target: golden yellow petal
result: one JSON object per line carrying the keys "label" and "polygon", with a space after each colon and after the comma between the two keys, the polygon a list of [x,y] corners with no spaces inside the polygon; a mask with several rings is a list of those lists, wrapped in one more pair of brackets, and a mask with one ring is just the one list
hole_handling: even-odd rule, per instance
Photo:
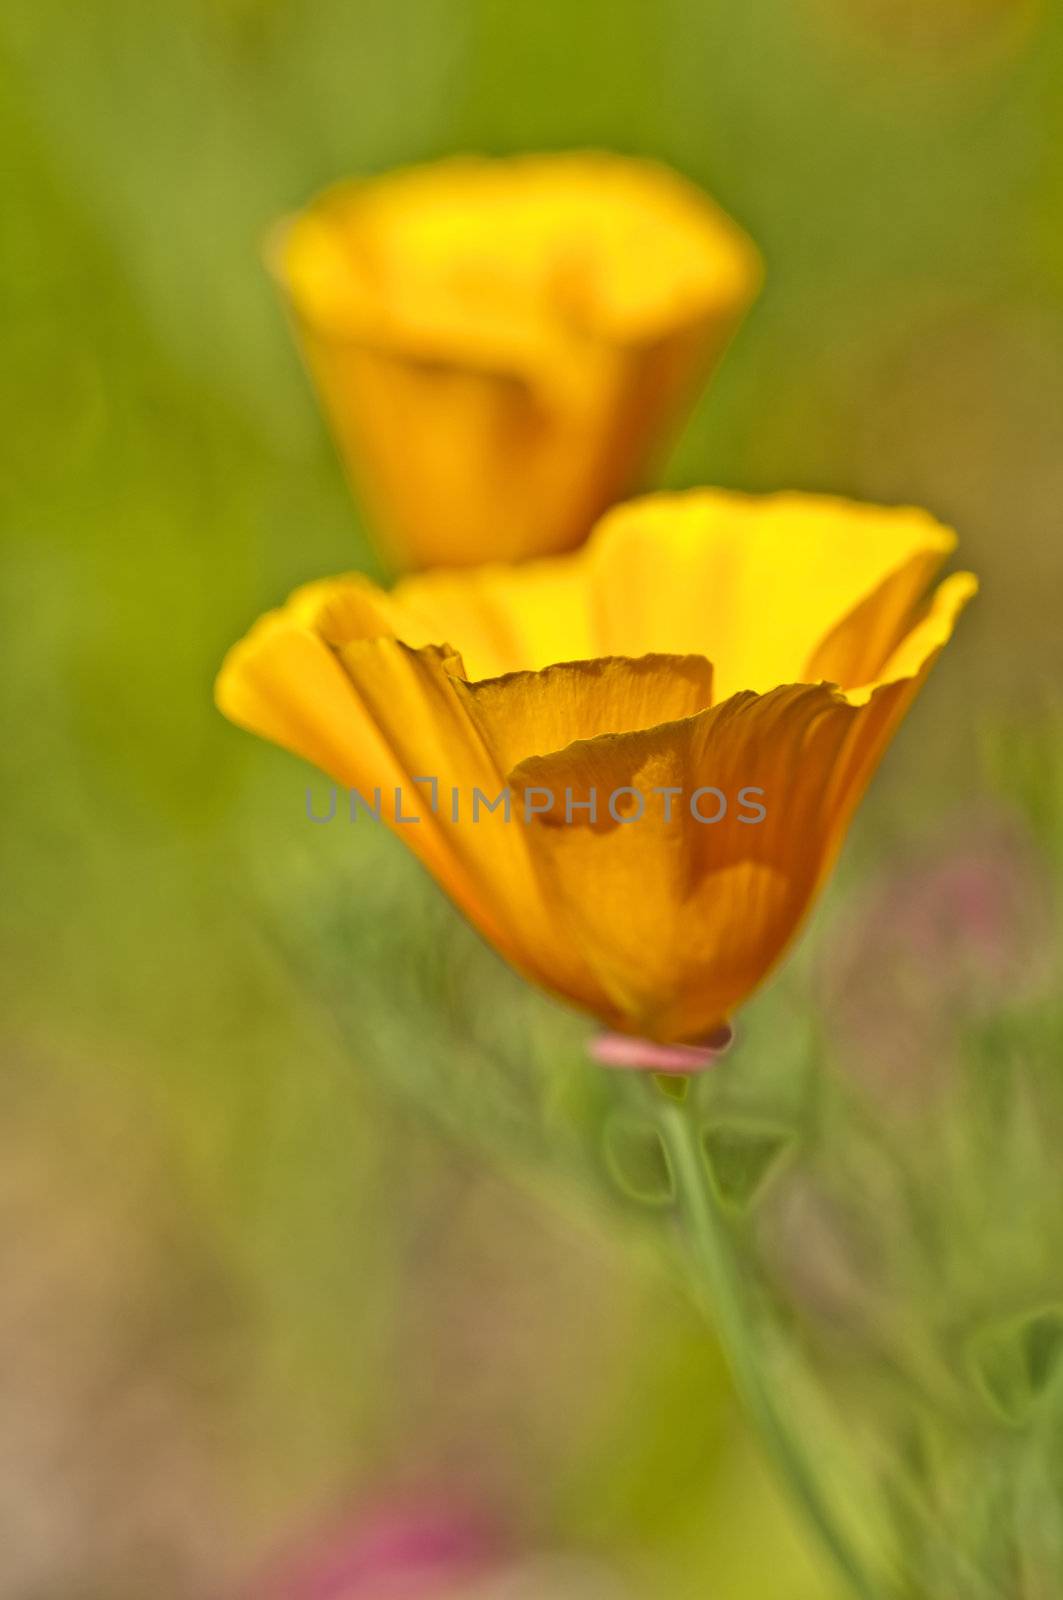
{"label": "golden yellow petal", "polygon": [[922,511],[863,506],[832,498],[794,494],[757,498],[713,489],[643,497],[605,516],[585,549],[572,556],[510,567],[494,565],[467,572],[432,572],[409,577],[397,585],[391,600],[395,630],[414,644],[457,639],[471,680],[602,655],[695,654],[714,660],[718,701],[744,687],[760,692],[780,682],[828,680],[849,688],[877,681],[935,573],[956,542],[953,534]]}
{"label": "golden yellow petal", "polygon": [[319,634],[299,617],[299,601],[307,597],[305,592],[286,609],[266,614],[227,654],[215,684],[217,706],[230,720],[304,758],[344,786],[357,786],[375,766],[379,774],[377,781],[389,784],[397,777],[381,742],[369,725],[338,659]]}
{"label": "golden yellow petal", "polygon": [[[714,661],[718,700],[745,688],[761,692],[781,683],[819,680],[865,683],[893,647],[935,572],[954,547],[956,537],[922,510],[865,506],[830,497],[794,494],[757,497],[711,490],[649,496],[613,510],[599,525],[586,552],[588,584],[592,586],[596,634],[601,651],[628,654],[665,650],[704,653]],[[859,640],[870,661],[843,651],[836,630],[859,606]],[[839,668],[839,676],[819,669],[824,663]],[[861,669],[855,680],[848,675],[854,664]],[[833,655],[823,642],[835,639]]]}
{"label": "golden yellow petal", "polygon": [[276,235],[271,258],[291,300],[305,355],[346,462],[400,565],[467,565],[494,558],[512,560],[569,548],[583,539],[602,510],[638,482],[654,450],[719,355],[760,283],[760,263],[749,240],[706,197],[665,168],[625,158],[588,154],[445,162],[331,190]]}
{"label": "golden yellow petal", "polygon": [[432,571],[409,577],[397,584],[392,595],[404,618],[403,636],[419,643],[442,637],[459,639],[469,680],[493,677],[514,671],[536,670],[558,662],[586,659],[602,654],[590,623],[585,571],[579,556],[525,563],[518,567],[492,565],[461,572]]}
{"label": "golden yellow petal", "polygon": [[608,342],[651,343],[679,324],[745,306],[760,275],[759,257],[747,237],[704,193],[661,164],[599,152],[578,152],[498,159],[460,157],[335,186],[277,233],[271,256],[302,318],[334,335],[397,347],[426,360],[452,359],[455,348],[474,354],[480,365],[507,371],[535,370],[545,331],[555,328]]}

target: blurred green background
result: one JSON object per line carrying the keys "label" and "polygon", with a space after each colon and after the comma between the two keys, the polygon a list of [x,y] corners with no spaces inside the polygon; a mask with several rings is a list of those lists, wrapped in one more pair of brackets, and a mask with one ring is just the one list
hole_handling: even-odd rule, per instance
{"label": "blurred green background", "polygon": [[[925,505],[955,526],[984,590],[863,810],[827,914],[888,854],[970,798],[985,731],[1050,703],[1063,665],[1058,603],[1063,565],[1063,15],[1049,0],[537,0],[93,0],[7,0],[0,14],[4,199],[0,239],[5,382],[0,444],[3,521],[2,971],[0,1596],[7,1600],[180,1600],[222,1593],[334,1510],[388,1494],[460,1492],[533,1547],[590,1551],[636,1597],[810,1600],[828,1587],[741,1427],[710,1339],[650,1250],[548,1165],[552,1133],[581,1094],[580,1028],[505,975],[385,836],[307,833],[298,764],[227,727],[211,706],[211,680],[226,646],[300,580],[374,562],[259,257],[267,226],[334,178],[454,151],[602,146],[661,157],[705,185],[755,237],[767,258],[767,287],[671,457],[667,482],[812,488]],[[358,1003],[357,1048],[314,982],[317,898],[323,878],[351,889],[342,953]],[[511,1104],[491,1086],[492,1053],[522,1055]],[[519,1108],[532,1104],[542,1147],[523,1149]]]}

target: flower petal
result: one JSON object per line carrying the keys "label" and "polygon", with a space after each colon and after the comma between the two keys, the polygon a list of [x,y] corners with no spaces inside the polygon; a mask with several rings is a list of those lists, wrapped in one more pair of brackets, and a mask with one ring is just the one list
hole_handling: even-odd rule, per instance
{"label": "flower petal", "polygon": [[425,643],[441,637],[462,639],[462,655],[471,681],[522,670],[537,670],[554,663],[603,655],[591,627],[584,570],[580,556],[534,562],[515,567],[492,565],[462,572],[434,571],[406,578],[395,587],[393,597],[408,625],[402,636]]}
{"label": "flower petal", "polygon": [[644,497],[612,511],[599,523],[586,548],[573,557],[536,562],[516,568],[489,566],[470,572],[436,572],[406,578],[390,598],[402,621],[397,630],[413,644],[458,638],[471,680],[602,655],[697,654],[714,660],[718,701],[745,687],[761,692],[782,682],[827,680],[849,686],[875,681],[956,538],[923,511],[865,506],[827,497],[793,494],[756,498],[716,489]]}
{"label": "flower petal", "polygon": [[336,186],[276,233],[271,256],[301,318],[332,337],[391,345],[423,359],[449,358],[456,348],[476,357],[481,366],[512,372],[534,370],[547,329],[618,343],[651,343],[677,325],[743,309],[760,279],[760,258],[748,238],[706,195],[663,165],[599,152],[575,152],[498,160],[464,156]]}
{"label": "flower petal", "polygon": [[[922,640],[929,650],[913,675],[882,685],[856,706],[830,685],[791,685],[760,695],[743,692],[705,713],[665,727],[573,744],[564,752],[523,762],[509,777],[514,788],[543,787],[555,796],[554,807],[534,819],[529,834],[569,940],[580,945],[627,1031],[664,1042],[699,1039],[725,1019],[766,977],[794,936],[843,841],[850,817],[895,728],[940,648],[944,613],[960,609],[968,586],[951,584]],[[698,789],[711,787],[726,799],[726,812],[716,822],[696,820],[690,802]],[[607,809],[607,798],[622,789],[635,789],[643,800],[643,815],[619,822]],[[716,793],[697,799],[702,817],[716,816],[721,804]],[[597,790],[597,816],[581,809]],[[757,802],[766,810],[762,821],[750,820]],[[670,814],[661,790],[674,790]]]}
{"label": "flower petal", "polygon": [[[356,587],[323,585],[298,592],[289,607],[263,618],[227,656],[215,687],[218,707],[235,722],[278,743],[321,768],[338,783],[357,792],[397,832],[479,930],[516,967],[545,986],[584,1006],[595,1007],[600,993],[578,951],[557,941],[521,820],[489,807],[505,788],[505,781],[452,684],[462,665],[453,652],[432,645],[418,650],[388,636],[332,645],[304,620],[321,601],[324,619],[335,626],[347,601],[356,604]],[[485,802],[475,817],[470,812],[477,792]]]}
{"label": "flower petal", "polygon": [[[598,525],[586,555],[599,650],[633,655],[659,650],[704,653],[714,661],[718,700],[745,688],[763,692],[779,684],[802,681],[867,682],[895,644],[932,577],[956,542],[954,535],[921,510],[875,508],[826,497],[794,494],[754,497],[720,491],[698,490],[646,497],[615,509]],[[820,663],[816,653],[858,606],[862,610],[845,639],[856,632],[869,659],[851,666],[839,640]],[[824,671],[820,666],[844,663],[845,671]]]}
{"label": "flower petal", "polygon": [[[568,940],[581,945],[627,1031],[665,1043],[696,1039],[720,1024],[763,977],[810,898],[826,841],[833,835],[820,801],[856,713],[823,687],[796,686],[759,697],[747,692],[695,718],[635,734],[577,744],[554,756],[526,761],[510,775],[512,786],[548,789],[556,806],[529,830]],[[642,816],[618,823],[606,810],[608,798],[626,788],[642,796]],[[760,790],[768,815],[760,824],[739,822],[738,791],[748,785]],[[717,796],[697,796],[710,784],[728,799],[728,814],[717,824],[696,822],[690,809],[693,797],[707,818],[718,810]],[[597,795],[597,817],[582,809]]]}
{"label": "flower petal", "polygon": [[954,573],[940,584],[916,621],[900,639],[869,681],[855,676],[850,681],[855,687],[846,687],[846,698],[852,703],[861,703],[878,685],[917,675],[932,655],[936,656],[950,638],[958,616],[978,590],[978,580],[971,572]]}
{"label": "flower petal", "polygon": [[345,459],[401,565],[467,565],[490,558],[519,559],[572,547],[586,537],[598,514],[640,480],[649,461],[715,362],[760,285],[760,258],[744,234],[705,195],[662,166],[621,157],[584,153],[496,160],[461,158],[334,188],[277,233],[270,258],[290,297],[305,355]]}
{"label": "flower petal", "polygon": [[522,672],[476,682],[456,682],[456,689],[504,773],[526,757],[563,749],[574,741],[591,739],[600,734],[631,732],[695,714],[712,704],[712,665],[701,656],[646,656],[634,660],[606,657],[551,666],[539,672]]}
{"label": "flower petal", "polygon": [[[346,786],[382,796],[382,813],[478,927],[518,969],[615,1027],[666,1042],[696,1039],[715,1026],[760,983],[787,945],[830,866],[863,788],[976,584],[968,573],[948,578],[918,613],[919,588],[952,537],[922,515],[783,496],[756,511],[740,497],[707,492],[647,501],[609,518],[586,554],[517,571],[500,568],[411,579],[388,596],[359,576],[309,586],[260,623],[228,656],[218,680],[218,704],[232,719],[306,757]],[[716,633],[734,673],[797,660],[797,674],[834,671],[843,684],[795,682],[710,703],[719,690],[701,647]],[[506,773],[515,788],[546,787],[555,798],[509,823],[497,810],[467,814],[473,790],[487,802],[502,794]],[[411,797],[421,779],[438,783],[437,809],[419,806],[419,823],[403,823],[394,790]],[[813,578],[799,585],[800,555],[781,547],[780,508],[789,504]],[[728,806],[717,823],[688,810],[695,790],[709,785],[723,791]],[[738,627],[755,577],[765,586],[765,617],[747,617],[752,644]],[[636,644],[638,659],[596,659],[612,634]],[[468,682],[448,637],[471,649],[475,681]],[[757,790],[768,815],[757,821],[742,790]],[[605,802],[620,787],[640,791],[634,794],[612,813]],[[667,657],[641,647],[659,635],[671,644]],[[797,622],[786,620],[784,599],[803,602]],[[655,787],[675,790],[672,819]],[[670,653],[685,637],[697,642],[688,656]],[[598,788],[598,814],[580,808]],[[449,788],[462,802],[451,815]]]}

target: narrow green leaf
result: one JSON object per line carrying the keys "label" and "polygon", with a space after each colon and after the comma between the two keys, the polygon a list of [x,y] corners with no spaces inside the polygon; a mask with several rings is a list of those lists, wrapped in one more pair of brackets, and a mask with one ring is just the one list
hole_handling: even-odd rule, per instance
{"label": "narrow green leaf", "polygon": [[603,1135],[604,1152],[608,1167],[619,1188],[631,1197],[645,1204],[662,1205],[670,1203],[674,1197],[674,1185],[666,1154],[658,1130],[649,1122],[626,1113],[615,1113],[606,1124]]}
{"label": "narrow green leaf", "polygon": [[977,1330],[967,1342],[967,1360],[974,1382],[991,1408],[1004,1419],[1014,1424],[1024,1422],[1059,1370],[1060,1355],[1063,1350],[1063,1306],[1049,1306],[994,1322]]}
{"label": "narrow green leaf", "polygon": [[746,1210],[759,1198],[794,1146],[796,1135],[787,1127],[756,1119],[737,1119],[711,1122],[703,1131],[703,1146],[713,1184],[722,1203],[734,1210]]}

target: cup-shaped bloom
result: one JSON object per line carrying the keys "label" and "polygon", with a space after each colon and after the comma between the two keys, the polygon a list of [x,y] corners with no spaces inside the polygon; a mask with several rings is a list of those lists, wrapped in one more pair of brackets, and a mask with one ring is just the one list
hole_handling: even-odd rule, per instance
{"label": "cup-shaped bloom", "polygon": [[278,231],[270,257],[292,309],[299,340],[342,456],[394,564],[404,567],[510,561],[557,552],[581,543],[600,514],[642,481],[655,453],[694,396],[760,285],[760,259],[747,237],[707,196],[666,168],[641,160],[587,153],[499,159],[457,158],[331,189]]}
{"label": "cup-shaped bloom", "polygon": [[[383,814],[490,942],[526,975],[618,1030],[665,1043],[699,1040],[716,1029],[774,968],[830,869],[859,797],[976,583],[966,572],[949,577],[926,599],[930,579],[953,547],[955,537],[922,511],[881,509],[796,494],[758,499],[713,490],[647,497],[611,511],[582,550],[542,562],[409,577],[387,594],[359,576],[313,583],[260,621],[226,659],[217,685],[218,705],[232,720],[295,751],[362,796],[378,792]],[[512,800],[489,811],[477,798]]]}

